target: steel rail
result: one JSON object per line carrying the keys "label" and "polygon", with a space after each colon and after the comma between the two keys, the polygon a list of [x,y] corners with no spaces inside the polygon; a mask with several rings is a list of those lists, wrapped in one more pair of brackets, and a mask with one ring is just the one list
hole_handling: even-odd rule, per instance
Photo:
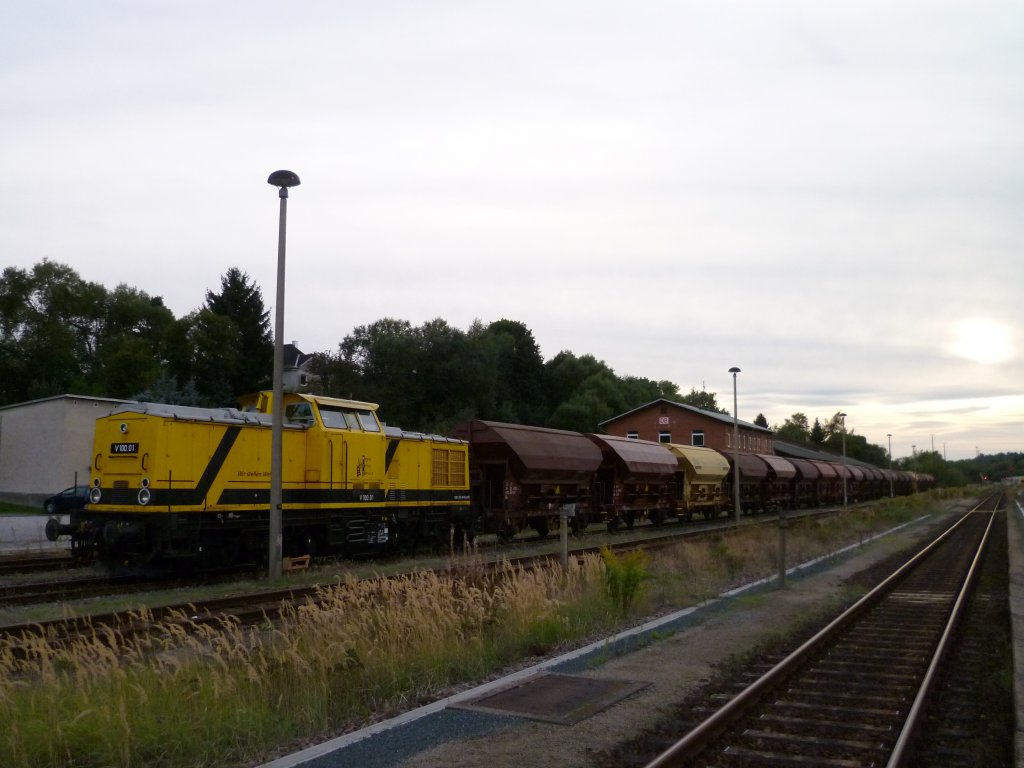
{"label": "steel rail", "polygon": [[963,614],[971,592],[974,586],[995,517],[994,513],[990,518],[963,584],[958,595],[938,645],[889,759],[885,768],[898,768],[906,764],[917,733],[924,719],[926,705],[938,677],[938,671],[952,643],[952,638]]}
{"label": "steel rail", "polygon": [[887,595],[903,578],[907,573],[915,568],[971,517],[985,502],[983,500],[877,586],[866,594],[834,620],[701,723],[678,742],[646,765],[645,768],[676,768],[704,748],[751,708],[760,702],[764,694],[779,685],[819,647],[850,625],[863,613]]}
{"label": "steel rail", "polygon": [[0,556],[0,574],[8,574],[25,573],[44,570],[61,570],[69,568],[74,565],[73,559],[65,553],[52,555],[6,555]]}

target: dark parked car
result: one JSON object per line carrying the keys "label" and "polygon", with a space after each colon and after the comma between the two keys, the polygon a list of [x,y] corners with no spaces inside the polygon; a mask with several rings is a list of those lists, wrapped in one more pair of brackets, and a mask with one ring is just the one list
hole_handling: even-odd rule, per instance
{"label": "dark parked car", "polygon": [[55,514],[71,510],[84,508],[88,501],[89,487],[82,485],[68,488],[53,496],[47,498],[43,503],[43,507],[48,514]]}

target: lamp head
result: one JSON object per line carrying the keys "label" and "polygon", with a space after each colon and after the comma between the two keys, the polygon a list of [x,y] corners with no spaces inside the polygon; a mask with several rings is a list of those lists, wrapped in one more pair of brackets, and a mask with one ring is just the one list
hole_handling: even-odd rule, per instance
{"label": "lamp head", "polygon": [[742,371],[741,370],[741,369],[737,367],[733,367],[729,369],[729,373],[736,374]]}
{"label": "lamp head", "polygon": [[267,180],[269,184],[281,188],[288,188],[300,185],[300,180],[297,174],[291,171],[285,170],[279,170],[272,173]]}

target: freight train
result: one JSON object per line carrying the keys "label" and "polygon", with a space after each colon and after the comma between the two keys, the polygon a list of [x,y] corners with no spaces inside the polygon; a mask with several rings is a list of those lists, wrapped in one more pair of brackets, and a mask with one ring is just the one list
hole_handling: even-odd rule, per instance
{"label": "freight train", "polygon": [[[612,530],[644,520],[657,526],[669,519],[690,521],[696,513],[710,519],[734,508],[734,459],[710,448],[653,442],[601,434],[592,434],[476,420],[459,423],[452,433],[469,444],[472,494],[478,529],[506,539],[529,527],[542,537],[566,515],[575,531],[600,523]],[[753,453],[740,453],[737,458],[739,466],[739,504],[743,513],[838,504],[847,501],[865,500],[925,490],[934,480],[927,475],[878,469],[862,463],[829,460],[823,454],[812,460]]]}
{"label": "freight train", "polygon": [[[408,552],[423,544],[450,547],[486,532],[506,540],[529,528],[543,538],[565,515],[577,532],[599,523],[612,530],[642,521],[654,525],[701,516],[710,519],[733,507],[733,459],[712,449],[480,420],[461,421],[449,437],[406,431],[381,424],[376,404],[289,392],[284,396],[282,494],[283,553],[287,556],[337,554],[352,556]],[[96,422],[88,505],[70,514],[70,524],[48,521],[47,537],[70,536],[73,556],[81,560],[97,560],[120,569],[208,569],[264,562],[268,548],[271,466],[272,396],[266,391],[244,399],[240,409],[213,409],[146,403],[124,404]],[[841,503],[844,489],[851,500],[922,490],[931,478],[848,463],[746,453],[739,455],[739,501],[743,512]]]}

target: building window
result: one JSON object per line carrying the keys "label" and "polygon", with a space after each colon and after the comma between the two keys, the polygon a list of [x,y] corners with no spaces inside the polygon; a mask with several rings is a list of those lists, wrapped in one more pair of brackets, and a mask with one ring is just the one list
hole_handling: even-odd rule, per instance
{"label": "building window", "polygon": [[691,437],[691,444],[694,446],[704,446],[705,442],[704,437],[704,430],[693,430]]}
{"label": "building window", "polygon": [[659,431],[659,443],[671,443],[671,433],[667,431]]}
{"label": "building window", "polygon": [[631,430],[626,432],[626,437],[629,439],[635,439],[633,440],[639,439],[639,435],[637,431]]}

